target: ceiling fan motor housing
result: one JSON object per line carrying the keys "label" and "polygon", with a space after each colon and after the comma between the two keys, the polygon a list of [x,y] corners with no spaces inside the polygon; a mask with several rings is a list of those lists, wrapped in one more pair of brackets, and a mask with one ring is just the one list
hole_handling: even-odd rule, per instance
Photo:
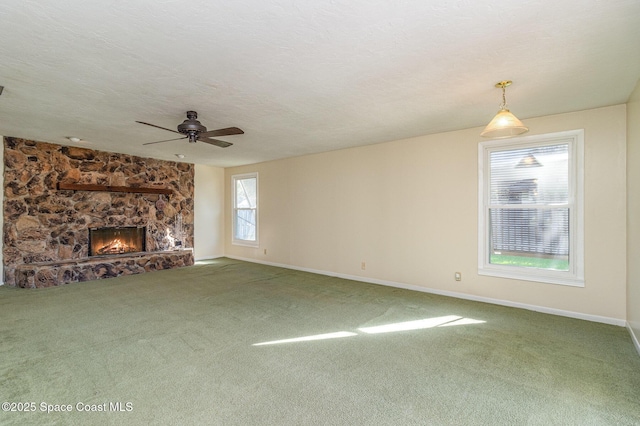
{"label": "ceiling fan motor housing", "polygon": [[207,131],[207,128],[200,123],[197,119],[197,113],[194,111],[187,111],[187,119],[182,122],[177,128],[180,133],[197,136],[198,133]]}

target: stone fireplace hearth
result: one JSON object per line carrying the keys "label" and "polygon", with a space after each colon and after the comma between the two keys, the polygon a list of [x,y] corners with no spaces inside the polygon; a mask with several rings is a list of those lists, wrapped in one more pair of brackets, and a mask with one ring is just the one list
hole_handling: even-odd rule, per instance
{"label": "stone fireplace hearth", "polygon": [[43,262],[19,265],[14,269],[15,286],[23,288],[34,288],[49,287],[74,282],[88,281],[142,273],[193,265],[193,253],[191,249],[173,250],[102,256],[56,262]]}
{"label": "stone fireplace hearth", "polygon": [[[4,283],[10,286],[29,287],[41,287],[184,266],[193,264],[193,252],[188,248],[193,247],[193,192],[194,168],[192,164],[173,162],[5,137],[4,142]],[[140,248],[122,248],[132,242],[105,241],[100,248],[90,253],[89,242],[101,237],[90,235],[88,230],[101,228],[132,229],[145,229]],[[110,188],[127,188],[126,192],[118,192]],[[74,184],[79,189],[65,189],[69,184]]]}

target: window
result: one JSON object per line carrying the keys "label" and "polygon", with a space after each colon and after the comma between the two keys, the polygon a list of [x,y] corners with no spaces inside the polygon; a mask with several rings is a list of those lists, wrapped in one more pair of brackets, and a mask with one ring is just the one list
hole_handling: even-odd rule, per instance
{"label": "window", "polygon": [[250,174],[236,175],[232,176],[233,196],[232,242],[236,244],[254,246],[258,245],[257,209],[258,197],[258,176],[256,172]]}
{"label": "window", "polygon": [[479,274],[576,286],[584,286],[583,245],[583,130],[544,135],[524,137],[507,141],[489,141],[479,144]]}

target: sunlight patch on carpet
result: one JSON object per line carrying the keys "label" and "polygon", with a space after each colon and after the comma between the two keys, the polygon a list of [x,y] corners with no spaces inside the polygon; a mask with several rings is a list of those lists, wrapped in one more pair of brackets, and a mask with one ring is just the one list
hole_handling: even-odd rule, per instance
{"label": "sunlight patch on carpet", "polygon": [[481,320],[477,320],[469,318],[461,318],[461,319],[447,323],[439,325],[438,327],[456,326],[461,325],[479,324],[486,323],[486,321]]}
{"label": "sunlight patch on carpet", "polygon": [[[367,327],[361,327],[356,330],[366,334],[375,334],[415,330],[439,327],[478,324],[485,323],[486,321],[460,317],[455,315],[444,316],[389,324],[379,326]],[[321,340],[358,336],[360,334],[353,332],[342,331],[336,332],[285,339],[258,343],[251,346],[258,346]]]}
{"label": "sunlight patch on carpet", "polygon": [[395,323],[378,326],[358,328],[359,331],[369,334],[374,334],[423,329],[431,328],[462,319],[462,317],[454,315],[447,316],[439,317],[403,322]]}
{"label": "sunlight patch on carpet", "polygon": [[272,345],[276,344],[291,343],[307,341],[324,340],[329,339],[342,338],[346,337],[357,336],[357,333],[341,331],[341,332],[328,333],[324,334],[314,335],[287,339],[272,341],[253,344],[252,346]]}

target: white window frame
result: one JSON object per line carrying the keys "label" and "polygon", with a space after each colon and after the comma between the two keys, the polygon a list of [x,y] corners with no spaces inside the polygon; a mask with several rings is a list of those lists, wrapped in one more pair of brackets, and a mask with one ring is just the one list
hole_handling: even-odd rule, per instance
{"label": "white window frame", "polygon": [[[506,140],[493,140],[479,143],[478,152],[478,274],[483,275],[580,287],[584,287],[585,283],[584,276],[584,130],[580,129],[549,134],[529,136]],[[504,265],[489,264],[489,240],[490,236],[489,221],[489,184],[490,180],[489,159],[490,152],[558,144],[567,143],[569,147],[569,198],[568,202],[569,212],[569,271],[559,271]]]}
{"label": "white window frame", "polygon": [[[255,247],[259,246],[259,201],[259,185],[258,172],[249,173],[234,175],[231,176],[232,204],[232,244],[237,245]],[[251,178],[256,178],[256,198],[255,215],[256,221],[255,240],[245,240],[236,238],[236,225],[237,209],[238,211],[236,196],[237,195],[236,188],[237,181]]]}

